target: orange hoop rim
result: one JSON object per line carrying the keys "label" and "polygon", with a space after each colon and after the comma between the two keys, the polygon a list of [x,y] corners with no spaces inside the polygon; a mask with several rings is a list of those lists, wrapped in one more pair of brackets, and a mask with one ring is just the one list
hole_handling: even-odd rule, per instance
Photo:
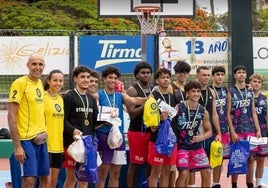
{"label": "orange hoop rim", "polygon": [[138,6],[134,7],[134,10],[137,12],[155,12],[160,10],[160,7],[158,6]]}

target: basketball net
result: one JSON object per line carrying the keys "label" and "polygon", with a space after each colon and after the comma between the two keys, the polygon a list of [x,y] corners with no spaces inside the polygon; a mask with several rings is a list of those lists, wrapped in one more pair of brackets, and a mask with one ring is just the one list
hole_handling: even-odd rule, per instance
{"label": "basketball net", "polygon": [[157,27],[160,16],[159,14],[161,10],[161,8],[157,6],[138,6],[134,8],[134,9],[139,20],[141,27],[141,34],[156,34],[157,30]]}

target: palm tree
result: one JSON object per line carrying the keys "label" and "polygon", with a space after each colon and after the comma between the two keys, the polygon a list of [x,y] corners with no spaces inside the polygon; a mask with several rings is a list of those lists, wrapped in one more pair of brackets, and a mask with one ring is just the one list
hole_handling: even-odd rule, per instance
{"label": "palm tree", "polygon": [[214,18],[215,14],[214,1],[212,0],[210,0],[210,2],[211,14]]}

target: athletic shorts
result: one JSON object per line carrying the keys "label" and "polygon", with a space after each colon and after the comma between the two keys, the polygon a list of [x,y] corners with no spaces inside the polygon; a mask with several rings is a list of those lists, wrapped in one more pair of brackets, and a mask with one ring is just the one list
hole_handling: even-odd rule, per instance
{"label": "athletic shorts", "polygon": [[75,169],[76,161],[68,154],[67,149],[69,148],[64,148],[64,160],[62,164],[63,167],[69,169]]}
{"label": "athletic shorts", "polygon": [[262,157],[268,156],[268,145],[266,144],[264,145],[259,145],[257,146],[257,150],[256,155],[259,156],[264,156]]}
{"label": "athletic shorts", "polygon": [[160,154],[156,151],[155,146],[155,142],[151,142],[150,140],[148,150],[149,148],[148,155],[148,163],[151,165],[157,166],[168,165],[176,165],[177,150],[177,146],[175,146],[175,148],[171,155],[172,156],[168,156]]}
{"label": "athletic shorts", "polygon": [[21,165],[21,176],[30,176],[30,177],[34,176],[38,177],[39,176],[45,176],[49,175],[50,171],[49,162],[49,158],[48,154],[47,145],[46,143],[40,145],[36,145],[34,144],[30,141],[29,140],[25,141],[21,140],[21,145],[23,148],[25,152],[26,156],[25,162],[22,164]]}
{"label": "athletic shorts", "polygon": [[62,165],[62,163],[64,159],[64,153],[49,153],[49,156],[50,168],[55,168],[60,169]]}
{"label": "athletic shorts", "polygon": [[[248,136],[256,136],[256,135],[255,131],[254,133],[237,133],[238,136],[240,140],[247,140]],[[258,150],[256,145],[254,145],[250,144],[250,152],[252,153],[256,153]]]}
{"label": "athletic shorts", "polygon": [[223,159],[229,159],[230,153],[230,137],[229,133],[222,133],[221,136],[222,140],[223,152]]}
{"label": "athletic shorts", "polygon": [[148,149],[150,137],[150,133],[148,132],[143,132],[145,133],[133,131],[128,131],[127,135],[128,139],[129,149],[130,162],[132,163],[139,164],[143,164],[146,162],[147,162],[148,153]]}
{"label": "athletic shorts", "polygon": [[201,141],[203,147],[208,157],[209,155],[210,157],[210,146],[212,141],[216,139],[215,138],[214,136],[211,137],[205,140]]}
{"label": "athletic shorts", "polygon": [[205,151],[204,148],[199,148],[201,149],[190,150],[178,149],[177,156],[177,169],[180,170],[187,170],[196,171],[202,169],[210,168],[209,160]]}
{"label": "athletic shorts", "polygon": [[110,164],[123,165],[127,164],[126,152],[125,147],[125,139],[123,139],[123,143],[122,144],[119,148],[113,149],[110,148],[107,143],[108,135],[109,134],[101,133],[100,133],[97,138],[99,139],[98,146],[98,150],[103,164]]}

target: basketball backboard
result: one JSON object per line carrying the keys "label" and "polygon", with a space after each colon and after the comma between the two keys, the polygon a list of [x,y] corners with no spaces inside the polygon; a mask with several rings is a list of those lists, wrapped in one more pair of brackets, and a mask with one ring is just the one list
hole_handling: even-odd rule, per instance
{"label": "basketball backboard", "polygon": [[194,16],[195,8],[195,0],[98,0],[98,9],[99,17],[136,17],[136,13],[135,12],[134,7],[139,6],[157,6],[161,7],[160,17],[190,17]]}

